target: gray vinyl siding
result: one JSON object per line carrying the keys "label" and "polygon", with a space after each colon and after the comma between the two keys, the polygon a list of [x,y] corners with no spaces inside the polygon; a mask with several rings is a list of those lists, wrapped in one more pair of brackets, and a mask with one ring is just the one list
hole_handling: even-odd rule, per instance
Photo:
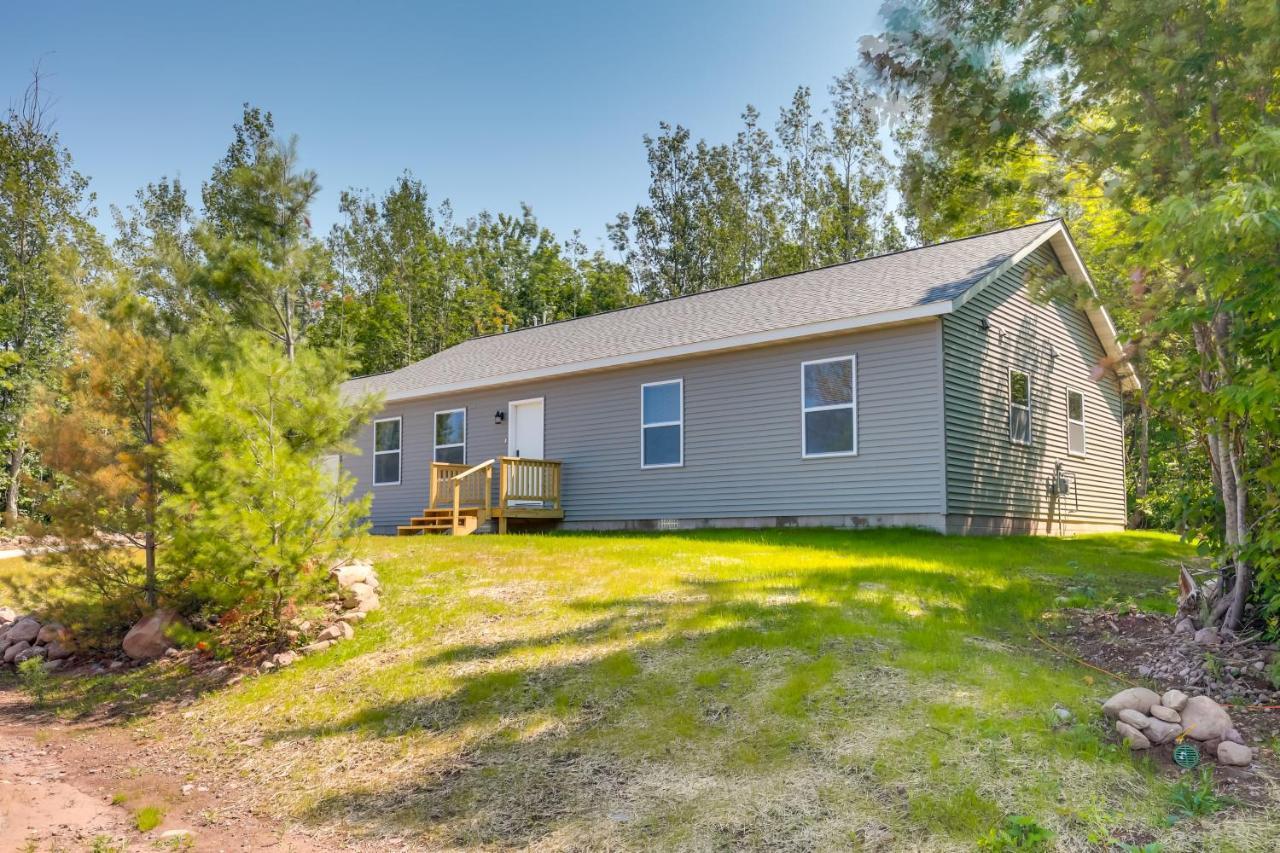
{"label": "gray vinyl siding", "polygon": [[[1122,401],[1119,383],[1110,369],[1097,378],[1091,375],[1104,358],[1103,348],[1085,312],[1060,300],[1045,304],[1032,301],[1024,282],[1049,264],[1061,270],[1048,246],[1041,247],[942,320],[946,425],[947,508],[950,529],[985,529],[981,519],[1004,518],[1024,521],[987,528],[996,531],[1029,530],[1046,533],[1047,519],[1059,517],[1048,490],[1055,463],[1062,459],[1065,471],[1075,476],[1077,492],[1061,500],[1062,520],[1079,528],[1124,525],[1125,509]],[[1012,443],[1008,431],[1008,372],[1014,367],[1030,374],[1032,394],[1032,441],[1029,447]],[[1067,389],[1084,393],[1087,454],[1082,458],[1067,454]],[[983,316],[991,322],[989,331],[979,327]]]}
{"label": "gray vinyl siding", "polygon": [[[356,438],[362,455],[344,457],[343,464],[357,479],[356,495],[373,490],[372,522],[377,532],[389,532],[421,511],[427,500],[433,412],[456,408],[467,409],[466,463],[474,464],[506,454],[508,424],[496,425],[494,414],[514,400],[544,397],[546,457],[563,461],[563,499],[566,523],[621,523],[661,519],[732,519],[815,517],[926,519],[940,527],[944,504],[941,324],[933,319],[914,324],[660,362],[387,404],[379,417],[402,416],[404,444],[400,485],[372,487],[372,426],[364,428]],[[857,355],[858,456],[805,459],[801,457],[801,362],[850,354]],[[684,379],[684,465],[678,468],[640,469],[641,384],[677,378]]]}

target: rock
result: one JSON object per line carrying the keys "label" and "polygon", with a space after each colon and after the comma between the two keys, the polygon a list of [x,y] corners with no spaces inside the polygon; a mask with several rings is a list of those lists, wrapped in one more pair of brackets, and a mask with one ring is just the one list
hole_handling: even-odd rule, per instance
{"label": "rock", "polygon": [[18,655],[31,648],[31,644],[26,641],[20,641],[15,643],[11,643],[5,651],[3,658],[5,663],[13,663]]}
{"label": "rock", "polygon": [[1206,627],[1195,632],[1194,637],[1194,641],[1198,644],[1211,646],[1220,644],[1221,638],[1217,629],[1213,627]]}
{"label": "rock", "polygon": [[1203,741],[1223,737],[1228,729],[1232,728],[1232,722],[1226,711],[1208,696],[1197,696],[1189,699],[1181,713],[1181,722],[1188,735],[1192,738]]}
{"label": "rock", "polygon": [[16,621],[18,617],[16,612],[10,607],[0,607],[0,627]]}
{"label": "rock", "polygon": [[26,642],[34,642],[39,635],[41,627],[39,622],[31,617],[25,617],[14,622],[9,628],[5,636],[11,643]]}
{"label": "rock", "polygon": [[1138,729],[1144,729],[1151,723],[1151,719],[1147,716],[1135,710],[1128,708],[1120,710],[1118,717],[1121,720]]}
{"label": "rock", "polygon": [[370,598],[377,599],[377,591],[371,586],[363,582],[356,582],[342,591],[342,601],[344,606],[349,609],[357,609],[363,600]]}
{"label": "rock", "polygon": [[1194,634],[1196,630],[1195,625],[1192,619],[1188,617],[1181,620],[1175,625],[1173,633],[1176,635],[1183,634]]}
{"label": "rock", "polygon": [[45,647],[29,646],[17,654],[13,659],[13,663],[20,664],[29,659],[37,657],[43,659],[46,653]]}
{"label": "rock", "polygon": [[160,657],[175,644],[169,639],[168,634],[172,628],[180,623],[179,617],[172,610],[160,609],[140,620],[126,634],[122,644],[125,653],[134,660],[151,660]]}
{"label": "rock", "polygon": [[297,652],[291,650],[278,653],[272,656],[269,660],[273,667],[284,667],[292,664],[301,658]]}
{"label": "rock", "polygon": [[55,640],[62,640],[67,636],[67,632],[64,626],[55,622],[50,622],[42,626],[39,631],[36,638],[36,643],[45,644]]}
{"label": "rock", "polygon": [[353,629],[346,621],[340,621],[325,628],[317,637],[317,641],[333,641],[351,639],[355,633]]}
{"label": "rock", "polygon": [[1113,719],[1117,719],[1124,708],[1134,710],[1144,715],[1149,711],[1152,706],[1160,702],[1160,697],[1153,691],[1143,687],[1133,687],[1119,692],[1106,701],[1102,709],[1107,716]]}
{"label": "rock", "polygon": [[335,644],[333,640],[326,640],[312,643],[305,646],[300,650],[303,655],[308,655],[323,651]]}
{"label": "rock", "polygon": [[51,673],[59,670],[64,666],[65,661],[61,659],[47,659],[43,666],[44,670]]}
{"label": "rock", "polygon": [[363,583],[376,590],[379,586],[373,566],[366,562],[356,562],[342,566],[335,570],[334,575],[340,589],[346,589],[357,583]]}
{"label": "rock", "polygon": [[1151,745],[1150,741],[1137,729],[1130,725],[1122,721],[1115,722],[1115,729],[1128,743],[1131,749],[1136,750],[1148,749]]}
{"label": "rock", "polygon": [[1180,723],[1180,716],[1178,712],[1161,704],[1153,706],[1150,710],[1150,715],[1162,721],[1169,723]]}
{"label": "rock", "polygon": [[46,651],[46,656],[50,661],[61,660],[69,657],[74,653],[74,648],[58,639],[53,639],[47,643],[45,647]]}
{"label": "rock", "polygon": [[1232,727],[1225,732],[1221,738],[1225,741],[1229,741],[1243,746],[1247,745],[1243,737],[1236,728]]}
{"label": "rock", "polygon": [[[1187,695],[1181,691],[1176,689],[1171,689],[1164,694],[1161,698],[1160,704],[1176,712],[1180,712],[1185,706],[1188,700]],[[1190,670],[1184,669],[1181,674],[1185,676]]]}
{"label": "rock", "polygon": [[1070,710],[1063,706],[1059,705],[1055,705],[1053,711],[1059,721],[1065,723],[1071,721],[1073,716]]}
{"label": "rock", "polygon": [[193,837],[193,833],[189,830],[185,829],[171,829],[163,832],[159,835],[160,840],[169,840],[188,839]]}
{"label": "rock", "polygon": [[350,623],[358,623],[367,618],[367,613],[359,611],[348,611],[342,615],[343,621]]}
{"label": "rock", "polygon": [[1155,718],[1151,718],[1147,727],[1143,730],[1143,734],[1154,744],[1162,744],[1170,741],[1182,734],[1183,729],[1181,725],[1165,721]]}
{"label": "rock", "polygon": [[1201,742],[1201,746],[1205,754],[1212,755],[1216,755],[1218,747],[1223,741],[1219,738],[1214,738]]}
{"label": "rock", "polygon": [[1252,760],[1252,752],[1248,747],[1229,741],[1224,740],[1218,747],[1216,752],[1217,758],[1220,764],[1236,766],[1247,766]]}

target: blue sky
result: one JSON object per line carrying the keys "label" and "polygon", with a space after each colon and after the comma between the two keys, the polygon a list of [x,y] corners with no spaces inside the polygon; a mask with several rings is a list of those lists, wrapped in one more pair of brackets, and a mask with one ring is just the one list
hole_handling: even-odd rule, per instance
{"label": "blue sky", "polygon": [[878,29],[877,2],[750,0],[693,2],[429,3],[238,2],[178,3],[171,2],[42,2],[10,6],[0,33],[0,98],[10,104],[20,97],[38,61],[54,103],[56,128],[98,196],[99,221],[108,224],[107,205],[128,203],[137,187],[162,175],[180,176],[193,194],[224,151],[245,100],[273,111],[280,132],[298,135],[303,163],[318,172],[323,189],[312,220],[321,235],[335,222],[338,191],[350,186],[382,191],[406,168],[424,180],[436,202],[448,198],[462,217],[483,210],[513,210],[523,201],[562,238],[579,227],[590,246],[602,246],[606,222],[644,197],[648,176],[640,137],[666,119],[715,141],[732,138],[744,104],[754,103],[770,122],[798,84],[820,93],[835,74],[856,63],[857,38]]}

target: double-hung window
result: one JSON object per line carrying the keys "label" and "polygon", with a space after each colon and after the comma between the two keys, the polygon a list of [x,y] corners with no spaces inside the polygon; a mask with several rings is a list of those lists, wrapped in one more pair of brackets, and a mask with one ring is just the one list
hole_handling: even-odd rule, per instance
{"label": "double-hung window", "polygon": [[1068,452],[1072,455],[1082,456],[1086,454],[1086,430],[1084,406],[1084,394],[1078,391],[1067,390],[1067,424]]}
{"label": "double-hung window", "polygon": [[1010,440],[1015,443],[1030,445],[1032,440],[1031,411],[1031,390],[1029,374],[1019,370],[1009,370],[1008,403],[1008,427]]}
{"label": "double-hung window", "polygon": [[375,420],[374,426],[374,449],[373,460],[374,464],[373,481],[374,485],[399,485],[401,478],[401,461],[402,419],[398,417]]}
{"label": "double-hung window", "polygon": [[433,457],[436,462],[459,464],[465,464],[466,428],[466,408],[434,412],[434,453]]}
{"label": "double-hung window", "polygon": [[642,468],[680,467],[683,463],[683,379],[642,384]]}
{"label": "double-hung window", "polygon": [[802,363],[802,457],[807,458],[857,454],[856,379],[856,356],[849,356]]}

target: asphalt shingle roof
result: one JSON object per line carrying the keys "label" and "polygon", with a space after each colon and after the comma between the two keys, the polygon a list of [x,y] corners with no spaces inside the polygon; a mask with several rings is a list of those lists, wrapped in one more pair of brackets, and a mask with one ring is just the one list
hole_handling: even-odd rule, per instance
{"label": "asphalt shingle roof", "polygon": [[344,387],[345,392],[382,391],[392,398],[440,386],[492,382],[504,374],[565,366],[604,358],[628,356],[653,350],[909,308],[954,299],[1058,223],[1054,220],[667,300],[484,337],[474,338],[393,372],[352,379]]}

